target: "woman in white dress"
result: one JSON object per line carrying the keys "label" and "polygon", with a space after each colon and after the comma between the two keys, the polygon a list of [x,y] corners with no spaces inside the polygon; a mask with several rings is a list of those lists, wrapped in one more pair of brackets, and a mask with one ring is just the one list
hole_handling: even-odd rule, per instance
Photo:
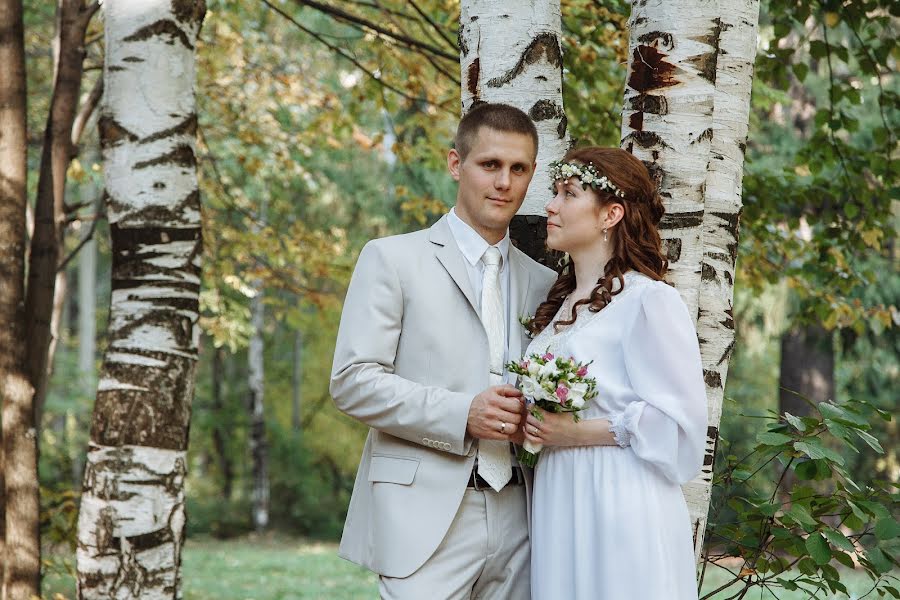
{"label": "woman in white dress", "polygon": [[692,529],[680,486],[700,472],[707,429],[705,394],[696,330],[678,291],[663,281],[667,266],[657,228],[664,209],[643,163],[619,148],[593,148],[571,150],[562,162],[550,166],[555,196],[547,207],[548,246],[569,253],[570,261],[531,321],[535,336],[527,353],[546,352],[590,363],[589,375],[597,379],[598,396],[583,409],[581,422],[575,423],[570,414],[544,413],[542,422],[530,415],[523,426],[527,440],[544,445],[534,475],[532,522],[532,599],[539,600],[688,600],[697,598]]}

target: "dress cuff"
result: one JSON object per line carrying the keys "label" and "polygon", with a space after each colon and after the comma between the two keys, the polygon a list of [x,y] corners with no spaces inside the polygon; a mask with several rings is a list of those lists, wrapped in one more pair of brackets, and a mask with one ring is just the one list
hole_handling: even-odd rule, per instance
{"label": "dress cuff", "polygon": [[623,448],[630,446],[630,440],[631,436],[625,426],[625,413],[624,411],[610,417],[609,418],[609,430],[612,434],[617,445]]}

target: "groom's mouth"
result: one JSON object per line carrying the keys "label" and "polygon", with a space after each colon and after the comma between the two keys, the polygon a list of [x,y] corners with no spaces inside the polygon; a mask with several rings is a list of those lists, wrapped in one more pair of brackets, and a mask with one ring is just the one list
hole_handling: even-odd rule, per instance
{"label": "groom's mouth", "polygon": [[490,201],[501,204],[505,204],[511,202],[508,199],[499,197],[487,197]]}

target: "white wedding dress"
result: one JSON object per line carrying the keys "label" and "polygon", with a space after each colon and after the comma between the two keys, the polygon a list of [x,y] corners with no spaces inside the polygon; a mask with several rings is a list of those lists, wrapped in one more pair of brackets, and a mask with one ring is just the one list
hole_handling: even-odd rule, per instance
{"label": "white wedding dress", "polygon": [[[592,361],[588,374],[596,378],[599,395],[588,403],[581,414],[583,419],[609,418],[618,446],[548,447],[541,452],[535,471],[532,510],[532,600],[696,600],[697,594],[691,523],[680,486],[700,472],[707,429],[705,391],[696,333],[686,307],[674,288],[635,272],[625,273],[624,288],[603,310],[593,314],[583,305],[574,324],[556,334],[552,323],[530,343],[527,354],[549,352],[583,362]],[[572,308],[565,302],[554,320],[568,320]]]}

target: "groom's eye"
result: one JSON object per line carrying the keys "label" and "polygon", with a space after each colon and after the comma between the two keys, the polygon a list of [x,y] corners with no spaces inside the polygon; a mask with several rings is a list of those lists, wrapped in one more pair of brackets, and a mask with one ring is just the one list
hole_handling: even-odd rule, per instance
{"label": "groom's eye", "polygon": [[486,161],[483,165],[486,169],[491,169],[495,168],[497,164],[496,161]]}

